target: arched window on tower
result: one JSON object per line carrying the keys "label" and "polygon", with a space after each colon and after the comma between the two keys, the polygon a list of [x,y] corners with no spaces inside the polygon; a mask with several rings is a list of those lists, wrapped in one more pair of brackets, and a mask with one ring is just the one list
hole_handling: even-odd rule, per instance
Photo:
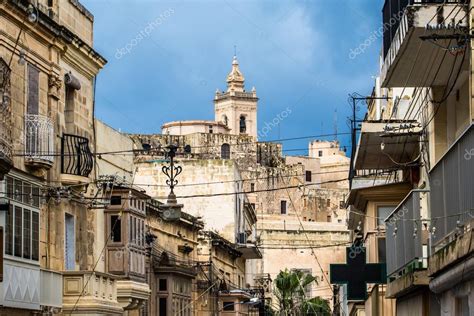
{"label": "arched window on tower", "polygon": [[221,158],[224,159],[230,159],[230,145],[226,143],[223,143],[221,147]]}
{"label": "arched window on tower", "polygon": [[228,126],[228,119],[226,115],[223,115],[222,120],[223,123],[227,126]]}
{"label": "arched window on tower", "polygon": [[243,115],[241,115],[240,118],[240,124],[239,122],[240,129],[240,133],[246,133],[246,117]]}

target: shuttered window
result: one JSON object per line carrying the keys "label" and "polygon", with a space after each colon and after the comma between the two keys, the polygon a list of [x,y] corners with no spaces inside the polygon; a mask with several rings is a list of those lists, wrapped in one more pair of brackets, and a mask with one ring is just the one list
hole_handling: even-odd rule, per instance
{"label": "shuttered window", "polygon": [[31,64],[28,64],[28,89],[27,112],[29,114],[33,114],[37,115],[39,111],[39,70]]}

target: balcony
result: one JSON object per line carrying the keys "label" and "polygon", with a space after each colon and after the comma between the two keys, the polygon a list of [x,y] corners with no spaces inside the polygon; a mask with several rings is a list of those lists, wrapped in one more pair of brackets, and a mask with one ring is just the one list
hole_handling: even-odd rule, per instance
{"label": "balcony", "polygon": [[354,170],[397,170],[402,168],[400,167],[416,160],[420,149],[419,139],[421,131],[420,125],[415,121],[362,121],[359,143],[355,155]]}
{"label": "balcony", "polygon": [[[433,41],[420,38],[435,35],[466,34],[468,18],[466,0],[386,0],[383,9],[383,24],[384,28],[383,41],[383,63],[381,71],[382,87],[427,86],[445,86],[450,76],[450,71],[453,67],[457,68],[462,60],[447,52],[443,47],[454,46],[451,39],[437,39],[435,44]],[[422,56],[431,56],[428,58],[419,58]]]}
{"label": "balcony", "polygon": [[63,290],[63,281],[62,274],[58,272],[49,270],[40,269],[40,304],[43,306],[48,306],[53,308],[58,309],[62,308]]}
{"label": "balcony", "polygon": [[86,182],[89,175],[93,168],[93,157],[89,145],[89,140],[84,137],[68,134],[64,134],[61,140],[61,178],[63,183],[78,184]]}
{"label": "balcony", "polygon": [[420,190],[412,190],[406,197],[388,217],[385,221],[386,225],[386,246],[387,274],[390,282],[387,291],[390,297],[396,297],[414,289],[416,287],[429,285],[426,271],[428,254],[427,235],[420,221],[415,222],[410,219],[420,219],[420,198],[427,192]]}
{"label": "balcony", "polygon": [[54,130],[52,121],[47,117],[40,115],[26,115],[25,120],[25,163],[31,167],[48,168],[48,169],[54,164]]}
{"label": "balcony", "polygon": [[63,274],[63,314],[79,314],[83,315],[92,313],[96,314],[115,315],[123,315],[123,310],[120,306],[117,300],[117,282],[116,277],[104,273],[88,271],[65,271]]}
{"label": "balcony", "polygon": [[474,185],[474,125],[471,125],[448,150],[436,165],[430,170],[430,181],[431,193],[430,197],[431,213],[432,218],[438,218],[435,225],[436,229],[432,241],[436,249],[441,248],[455,239],[457,232],[462,231],[465,224],[474,217],[474,196],[472,192]]}

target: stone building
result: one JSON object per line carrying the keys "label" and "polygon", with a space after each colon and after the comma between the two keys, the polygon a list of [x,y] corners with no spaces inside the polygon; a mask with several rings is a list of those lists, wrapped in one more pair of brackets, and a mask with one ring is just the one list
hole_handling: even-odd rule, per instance
{"label": "stone building", "polygon": [[[159,171],[166,162],[164,158],[165,147],[170,143],[178,146],[178,162],[183,168],[174,192],[192,215],[202,217],[206,229],[214,230],[229,245],[234,245],[245,261],[245,265],[234,264],[241,275],[232,276],[234,284],[242,289],[249,288],[265,289],[265,296],[268,304],[276,304],[272,291],[271,279],[284,269],[302,269],[314,273],[320,282],[311,289],[310,296],[320,296],[332,302],[333,294],[327,276],[329,262],[334,259],[344,261],[344,248],[349,240],[344,202],[348,192],[347,175],[349,171],[349,160],[336,142],[315,142],[310,145],[310,153],[319,148],[325,152],[320,156],[282,156],[282,145],[278,143],[258,142],[256,138],[256,126],[257,99],[255,91],[245,92],[243,75],[234,56],[231,71],[227,78],[227,92],[217,92],[215,98],[215,121],[184,121],[165,123],[162,127],[162,134],[146,135],[131,135],[138,153],[135,160],[137,166],[136,183],[143,184],[150,196],[162,199],[166,197],[166,187],[158,184],[164,183],[164,175]],[[303,260],[294,260],[296,252]]]}
{"label": "stone building", "polygon": [[[383,102],[372,99],[368,102],[368,111],[362,123],[356,153],[351,164],[351,190],[348,201],[351,208],[349,227],[363,237],[367,246],[369,262],[387,262],[387,285],[369,285],[367,300],[349,304],[346,312],[353,314],[364,312],[370,315],[414,315],[472,315],[474,310],[472,239],[472,180],[474,173],[471,160],[473,143],[472,69],[472,38],[457,47],[447,39],[438,43],[452,49],[453,54],[444,54],[443,46],[427,45],[416,56],[411,49],[422,44],[421,36],[436,37],[441,29],[452,31],[454,24],[461,34],[468,34],[472,20],[472,1],[455,1],[451,3],[406,3],[395,9],[389,1],[385,1],[382,19],[386,24],[393,14],[400,14],[400,23],[390,26],[384,33],[380,75],[375,84],[373,96],[384,98]],[[410,67],[410,76],[405,70]],[[432,59],[427,56],[439,56]],[[459,14],[451,15],[456,10]]]}
{"label": "stone building", "polygon": [[94,93],[95,77],[107,61],[93,49],[93,15],[77,1],[7,1],[0,2],[0,93],[2,108],[0,131],[0,159],[3,193],[0,220],[5,246],[2,252],[3,279],[0,285],[0,314],[18,314],[62,312],[76,314],[121,314],[123,310],[117,300],[117,279],[102,269],[95,269],[95,264],[100,259],[94,246],[102,229],[97,226],[96,214],[88,208],[87,200],[96,193],[93,149],[95,141],[94,128]]}

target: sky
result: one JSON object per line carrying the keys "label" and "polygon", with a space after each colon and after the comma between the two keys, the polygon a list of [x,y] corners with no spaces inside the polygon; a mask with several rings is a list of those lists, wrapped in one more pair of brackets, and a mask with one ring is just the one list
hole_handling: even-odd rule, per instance
{"label": "sky", "polygon": [[[162,123],[178,120],[214,119],[213,99],[216,89],[226,90],[225,78],[231,69],[232,58],[235,50],[245,79],[246,91],[255,86],[258,98],[258,128],[262,141],[321,135],[334,134],[337,121],[338,140],[350,150],[349,136],[344,134],[350,132],[347,119],[352,110],[347,101],[349,93],[370,94],[377,74],[382,39],[378,32],[382,25],[382,0],[313,0],[309,1],[271,0],[159,0],[80,0],[94,14],[94,48],[109,61],[98,77],[96,91],[96,116],[111,126],[124,132],[137,133],[160,133]],[[304,154],[310,138],[283,142],[287,154]],[[286,110],[286,118],[274,120]],[[262,129],[277,122],[274,127]]]}

